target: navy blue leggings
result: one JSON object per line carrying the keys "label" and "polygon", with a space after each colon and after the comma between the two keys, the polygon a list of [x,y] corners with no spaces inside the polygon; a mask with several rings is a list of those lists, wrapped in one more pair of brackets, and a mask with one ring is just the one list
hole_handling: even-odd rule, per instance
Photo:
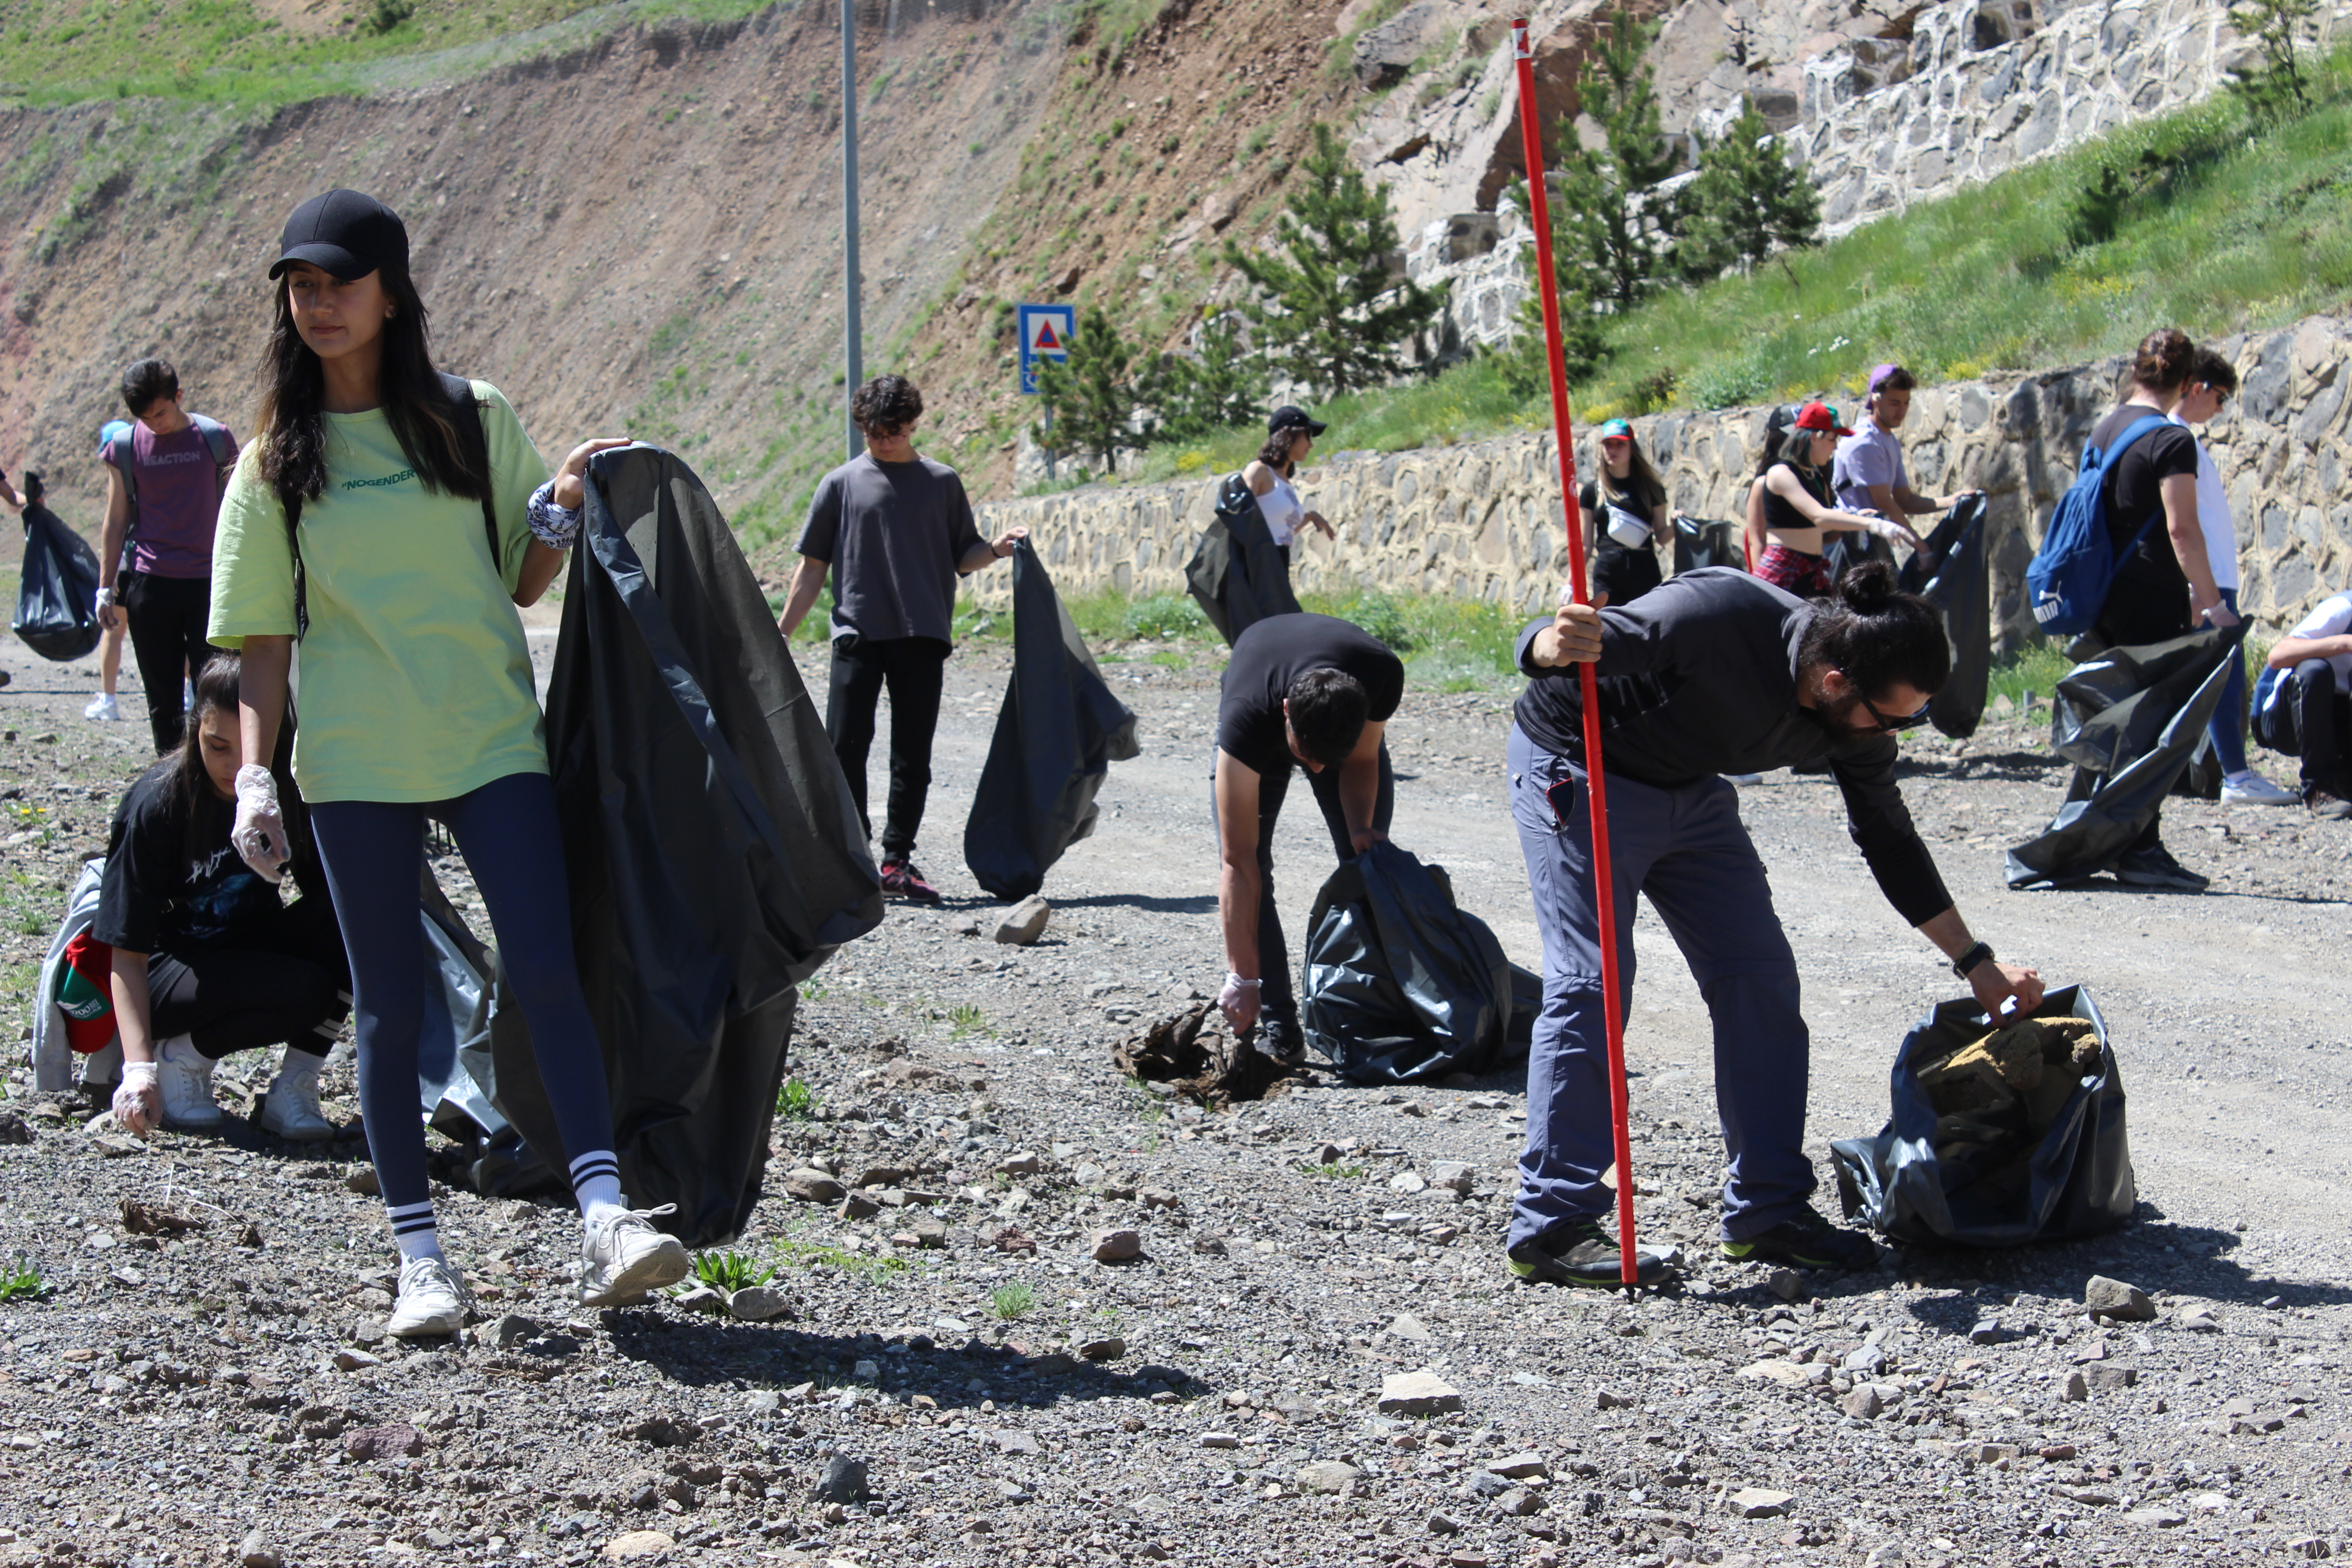
{"label": "navy blue leggings", "polygon": [[535,1055],[564,1147],[572,1156],[614,1146],[601,1048],[580,987],[572,938],[568,883],[551,784],[545,775],[518,773],[440,803],[313,803],[311,820],[352,970],[361,1104],[371,1152],[388,1208],[426,1203],[429,1194],[418,1084],[426,965],[420,900],[425,818],[443,821],[461,852],[487,906],[504,972],[529,1025]]}

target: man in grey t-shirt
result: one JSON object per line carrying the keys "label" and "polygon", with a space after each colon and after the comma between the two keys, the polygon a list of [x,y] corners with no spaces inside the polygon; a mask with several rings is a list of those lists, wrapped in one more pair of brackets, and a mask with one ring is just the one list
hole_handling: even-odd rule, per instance
{"label": "man in grey t-shirt", "polygon": [[1839,507],[1896,518],[1947,510],[1975,491],[1963,491],[1937,498],[1922,497],[1908,485],[1902,447],[1895,434],[1906,417],[1916,378],[1898,364],[1882,363],[1874,369],[1868,381],[1864,419],[1854,432],[1839,442],[1832,463],[1832,487]]}
{"label": "man in grey t-shirt", "polygon": [[925,806],[946,659],[952,647],[952,609],[957,580],[1006,555],[1028,530],[1015,527],[992,542],[981,538],[961,478],[953,468],[916,455],[911,434],[924,409],[919,391],[904,377],[884,374],[861,385],[852,398],[851,414],[866,442],[866,452],[826,475],[819,485],[797,548],[801,557],[778,627],[787,640],[809,613],[831,571],[835,600],[826,728],[868,834],[866,769],[880,695],[887,685],[892,707],[889,795],[881,844],[885,893],[929,902],[940,897],[910,859]]}

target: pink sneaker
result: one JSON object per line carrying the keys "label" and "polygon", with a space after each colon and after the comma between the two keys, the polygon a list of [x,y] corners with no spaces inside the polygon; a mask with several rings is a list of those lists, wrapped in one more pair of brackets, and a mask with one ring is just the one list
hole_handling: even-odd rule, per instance
{"label": "pink sneaker", "polygon": [[886,896],[903,898],[916,902],[935,903],[941,901],[941,895],[923,877],[909,859],[885,860],[881,868],[881,888]]}

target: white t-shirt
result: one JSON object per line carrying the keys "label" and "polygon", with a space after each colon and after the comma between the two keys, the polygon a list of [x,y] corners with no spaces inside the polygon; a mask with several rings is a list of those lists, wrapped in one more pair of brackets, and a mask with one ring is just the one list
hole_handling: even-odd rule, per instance
{"label": "white t-shirt", "polygon": [[[2242,584],[2238,566],[2233,518],[2217,468],[2200,439],[2197,446],[2196,497],[2198,518],[2203,534],[2210,567],[2217,588],[2234,591]],[[2170,422],[2188,427],[2185,422],[2173,416]]]}
{"label": "white t-shirt", "polygon": [[[2342,636],[2352,631],[2352,593],[2342,593],[2326,599],[2286,634],[2291,637],[2314,639]],[[2336,655],[2325,660],[2333,670],[2339,691],[2352,691],[2352,655]],[[2265,670],[2263,685],[2266,688],[2263,706],[2265,711],[2275,706],[2281,690],[2286,686],[2284,670]]]}
{"label": "white t-shirt", "polygon": [[1269,492],[1259,498],[1259,508],[1276,546],[1286,546],[1291,542],[1304,515],[1303,503],[1287,479],[1276,474]]}

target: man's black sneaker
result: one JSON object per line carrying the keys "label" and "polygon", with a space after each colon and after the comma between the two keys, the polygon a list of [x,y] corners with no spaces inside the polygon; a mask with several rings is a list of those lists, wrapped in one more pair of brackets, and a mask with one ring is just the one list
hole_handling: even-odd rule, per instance
{"label": "man's black sneaker", "polygon": [[2209,879],[2179,865],[2160,844],[2126,853],[2115,865],[2118,879],[2129,885],[2200,892],[2208,886]]}
{"label": "man's black sneaker", "polygon": [[1747,1239],[1722,1242],[1722,1256],[1732,1260],[1779,1263],[1800,1268],[1860,1271],[1877,1266],[1876,1245],[1864,1234],[1834,1226],[1809,1206],[1790,1219]]}
{"label": "man's black sneaker", "polygon": [[1297,1066],[1305,1060],[1307,1048],[1302,1027],[1296,1014],[1280,1014],[1262,1010],[1252,1042],[1256,1050],[1282,1066]]}
{"label": "man's black sneaker", "polygon": [[[1506,1256],[1509,1271],[1521,1281],[1604,1289],[1622,1286],[1622,1258],[1618,1244],[1597,1220],[1574,1221],[1544,1236],[1509,1248]],[[1665,1258],[1636,1247],[1638,1283],[1644,1287],[1655,1287],[1675,1276],[1675,1268]]]}

